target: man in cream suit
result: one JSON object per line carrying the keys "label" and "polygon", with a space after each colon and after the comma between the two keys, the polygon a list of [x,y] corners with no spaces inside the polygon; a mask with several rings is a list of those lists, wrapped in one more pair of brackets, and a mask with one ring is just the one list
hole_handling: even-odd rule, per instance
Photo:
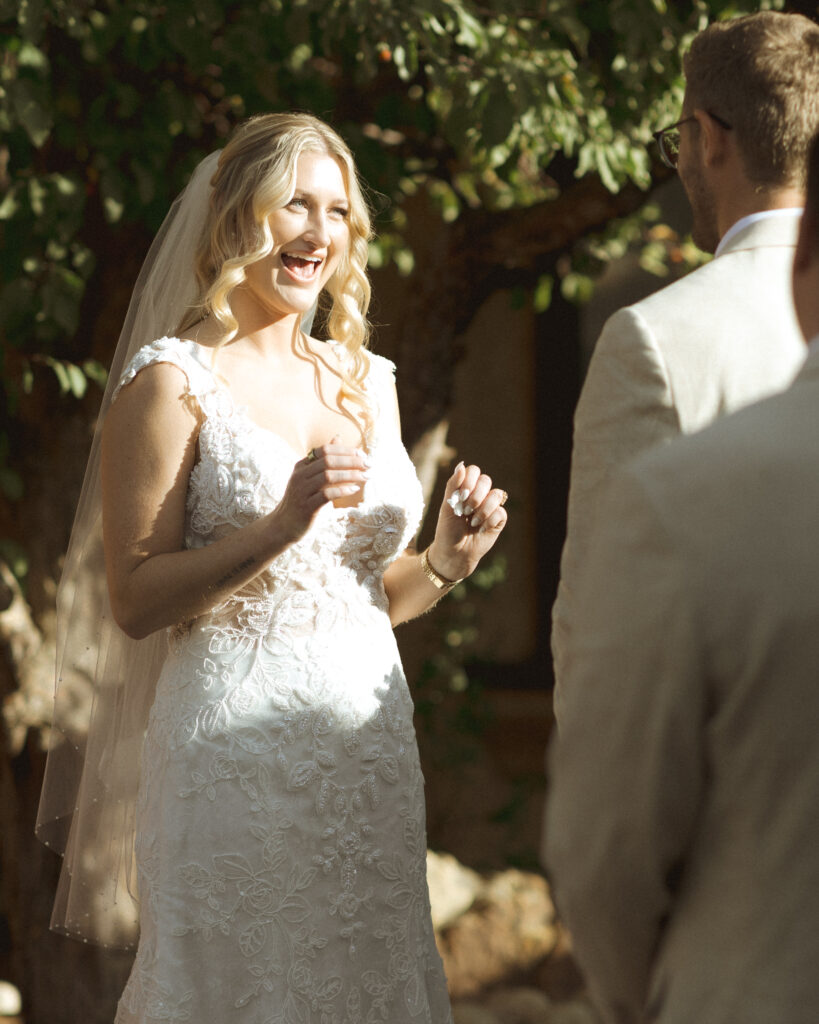
{"label": "man in cream suit", "polygon": [[724,419],[695,436],[653,450],[619,473],[608,493],[587,561],[578,576],[577,635],[559,733],[553,742],[545,853],[558,905],[573,936],[575,953],[605,1020],[619,1024],[814,1024],[819,1018],[819,456],[819,135],[812,149],[807,202],[794,261],[793,288],[799,320],[810,345],[806,361],[789,389]]}
{"label": "man in cream suit", "polygon": [[819,117],[819,27],[804,16],[762,12],[712,26],[696,37],[685,59],[686,93],[680,123],[658,134],[666,161],[676,166],[693,211],[693,237],[698,246],[717,255],[709,264],[609,319],[596,346],[576,412],[566,541],[561,566],[561,580],[553,613],[552,645],[555,662],[555,707],[558,723],[576,619],[575,580],[585,558],[602,497],[613,471],[643,450],[704,427],[719,416],[788,385],[805,356],[790,297],[789,277],[802,194],[807,147]]}

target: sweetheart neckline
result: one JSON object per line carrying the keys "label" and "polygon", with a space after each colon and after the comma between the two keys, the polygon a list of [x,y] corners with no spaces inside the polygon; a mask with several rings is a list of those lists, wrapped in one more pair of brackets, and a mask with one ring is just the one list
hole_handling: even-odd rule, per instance
{"label": "sweetheart neckline", "polygon": [[[251,414],[246,404],[238,402],[227,384],[222,382],[217,375],[211,362],[210,357],[206,356],[204,360],[198,360],[210,374],[215,390],[224,394],[229,402],[234,413],[242,416],[253,427],[275,438],[295,456],[297,462],[305,457],[280,433],[259,423]],[[371,439],[358,446],[367,456],[372,456],[376,443],[373,423]],[[175,339],[183,342],[187,341],[201,352],[210,353],[214,350],[191,339]],[[335,350],[339,347],[338,343],[331,341],[324,342]]]}
{"label": "sweetheart neckline", "polygon": [[[293,446],[280,434],[256,422],[245,406],[237,404],[227,389],[219,387],[219,390],[225,393],[231,404],[231,412],[236,416],[242,419],[251,429],[266,435],[276,441],[292,455],[296,456],[296,462],[305,457],[298,454]],[[362,496],[360,501],[356,505],[336,506],[332,501],[320,507],[319,514],[329,509],[336,513],[359,512],[372,506],[372,502],[369,497],[370,481],[366,480],[361,490]],[[372,457],[376,442],[372,442],[367,452],[368,456]]]}

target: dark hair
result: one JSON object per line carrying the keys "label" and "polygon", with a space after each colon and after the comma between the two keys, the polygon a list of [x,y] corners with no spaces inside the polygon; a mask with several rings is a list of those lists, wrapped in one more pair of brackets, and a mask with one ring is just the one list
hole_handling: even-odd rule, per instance
{"label": "dark hair", "polygon": [[748,177],[758,186],[804,186],[808,148],[819,120],[819,26],[803,15],[764,11],[713,24],[695,37],[683,61],[686,77],[686,113],[696,108],[708,110],[728,122],[736,133]]}
{"label": "dark hair", "polygon": [[813,240],[819,249],[819,130],[811,143],[807,165],[807,179],[806,208],[812,213],[818,236]]}

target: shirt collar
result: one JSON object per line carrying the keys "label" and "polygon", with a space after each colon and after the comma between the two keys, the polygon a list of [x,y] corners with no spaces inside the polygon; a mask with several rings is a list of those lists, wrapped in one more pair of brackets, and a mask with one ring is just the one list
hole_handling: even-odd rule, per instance
{"label": "shirt collar", "polygon": [[719,256],[730,240],[746,227],[759,221],[780,216],[785,216],[797,218],[802,216],[803,208],[782,208],[755,212],[746,216],[734,223],[723,236],[715,252],[715,257]]}

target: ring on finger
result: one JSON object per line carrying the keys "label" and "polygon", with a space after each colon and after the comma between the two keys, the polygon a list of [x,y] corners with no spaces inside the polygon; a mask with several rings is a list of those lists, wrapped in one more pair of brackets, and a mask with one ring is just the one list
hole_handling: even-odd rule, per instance
{"label": "ring on finger", "polygon": [[317,460],[319,456],[315,447],[311,448],[304,460],[307,464]]}

